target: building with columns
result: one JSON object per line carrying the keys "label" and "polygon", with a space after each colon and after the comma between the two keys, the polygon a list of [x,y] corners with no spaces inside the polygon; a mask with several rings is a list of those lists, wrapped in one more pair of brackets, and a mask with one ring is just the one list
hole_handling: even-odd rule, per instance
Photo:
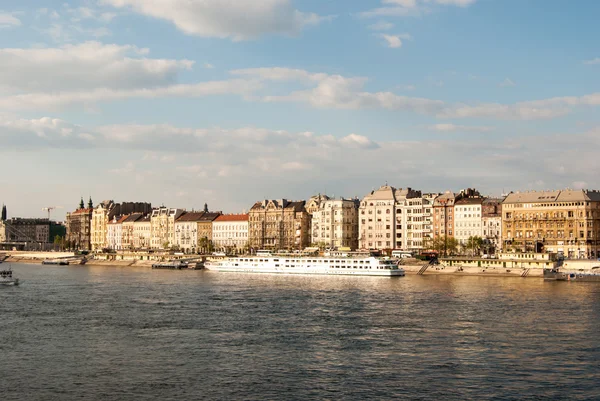
{"label": "building with columns", "polygon": [[316,246],[323,245],[328,248],[349,248],[352,250],[358,249],[358,209],[361,202],[357,199],[328,199],[321,201],[317,209],[312,209],[311,218],[310,241],[312,246]]}
{"label": "building with columns", "polygon": [[549,252],[561,254],[568,258],[598,258],[600,254],[600,191],[580,190],[568,190],[519,192],[511,193],[502,201],[502,239],[506,249],[527,252]]}

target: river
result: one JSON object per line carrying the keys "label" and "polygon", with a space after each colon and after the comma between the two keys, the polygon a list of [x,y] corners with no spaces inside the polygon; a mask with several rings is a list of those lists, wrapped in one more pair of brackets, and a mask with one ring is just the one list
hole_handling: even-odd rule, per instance
{"label": "river", "polygon": [[409,276],[402,278],[259,275],[197,271],[170,271],[135,268],[13,264],[14,275],[23,281],[19,287],[0,287],[0,400],[187,400],[278,399],[293,400],[436,399],[440,400],[563,399],[600,399],[600,287],[599,283],[545,282],[541,279],[434,276]]}

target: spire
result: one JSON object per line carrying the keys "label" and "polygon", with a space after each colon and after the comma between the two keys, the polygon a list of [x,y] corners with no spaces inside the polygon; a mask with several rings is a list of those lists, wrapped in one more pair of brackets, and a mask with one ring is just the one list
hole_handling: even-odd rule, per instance
{"label": "spire", "polygon": [[92,209],[93,208],[93,204],[91,196],[90,197],[88,203],[88,208]]}
{"label": "spire", "polygon": [[79,209],[83,209],[85,206],[83,199],[83,197],[82,197],[79,205]]}
{"label": "spire", "polygon": [[6,221],[7,219],[7,212],[6,205],[3,204],[1,214],[1,221]]}
{"label": "spire", "polygon": [[207,213],[208,213],[208,207],[206,202],[204,205],[204,212]]}

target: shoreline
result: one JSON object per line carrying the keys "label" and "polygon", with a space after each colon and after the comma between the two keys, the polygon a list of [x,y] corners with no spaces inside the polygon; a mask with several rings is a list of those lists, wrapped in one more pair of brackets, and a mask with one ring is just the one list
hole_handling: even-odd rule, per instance
{"label": "shoreline", "polygon": [[[456,271],[456,268],[445,266],[440,266],[434,267],[432,266],[420,275],[427,276],[468,276],[489,277],[506,278],[510,277],[515,278],[530,278],[543,279],[543,269],[532,269],[523,277],[523,270],[499,271],[507,269],[491,268],[486,269],[476,268],[465,268],[461,271]],[[73,263],[68,266],[86,266],[136,267],[151,268],[156,261],[143,260],[125,260],[119,261],[90,259],[83,265],[77,263]],[[42,261],[46,258],[37,258],[10,256],[2,263],[32,264],[33,265],[38,264],[42,267]],[[419,265],[400,265],[405,271],[406,275],[418,275],[423,266]]]}

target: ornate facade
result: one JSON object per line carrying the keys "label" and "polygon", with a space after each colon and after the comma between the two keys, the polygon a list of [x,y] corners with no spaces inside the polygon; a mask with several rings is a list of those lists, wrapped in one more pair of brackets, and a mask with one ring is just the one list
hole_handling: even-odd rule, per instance
{"label": "ornate facade", "polygon": [[249,246],[255,250],[262,249],[282,250],[303,249],[309,245],[309,235],[310,217],[305,208],[305,201],[289,201],[285,199],[277,200],[265,200],[254,204],[249,213]]}
{"label": "ornate facade", "polygon": [[87,251],[91,250],[91,225],[93,210],[92,208],[87,208],[83,207],[83,201],[81,199],[80,208],[66,215],[66,238],[68,242],[73,248]]}
{"label": "ornate facade", "polygon": [[185,211],[182,209],[162,207],[152,210],[151,219],[151,228],[150,249],[168,249],[175,245],[175,222]]}
{"label": "ornate facade", "polygon": [[558,253],[570,258],[597,258],[600,254],[600,192],[584,190],[558,190],[556,191],[545,191],[519,192],[509,194],[502,203],[502,239],[505,245],[505,249],[512,249],[525,252],[529,251]]}

